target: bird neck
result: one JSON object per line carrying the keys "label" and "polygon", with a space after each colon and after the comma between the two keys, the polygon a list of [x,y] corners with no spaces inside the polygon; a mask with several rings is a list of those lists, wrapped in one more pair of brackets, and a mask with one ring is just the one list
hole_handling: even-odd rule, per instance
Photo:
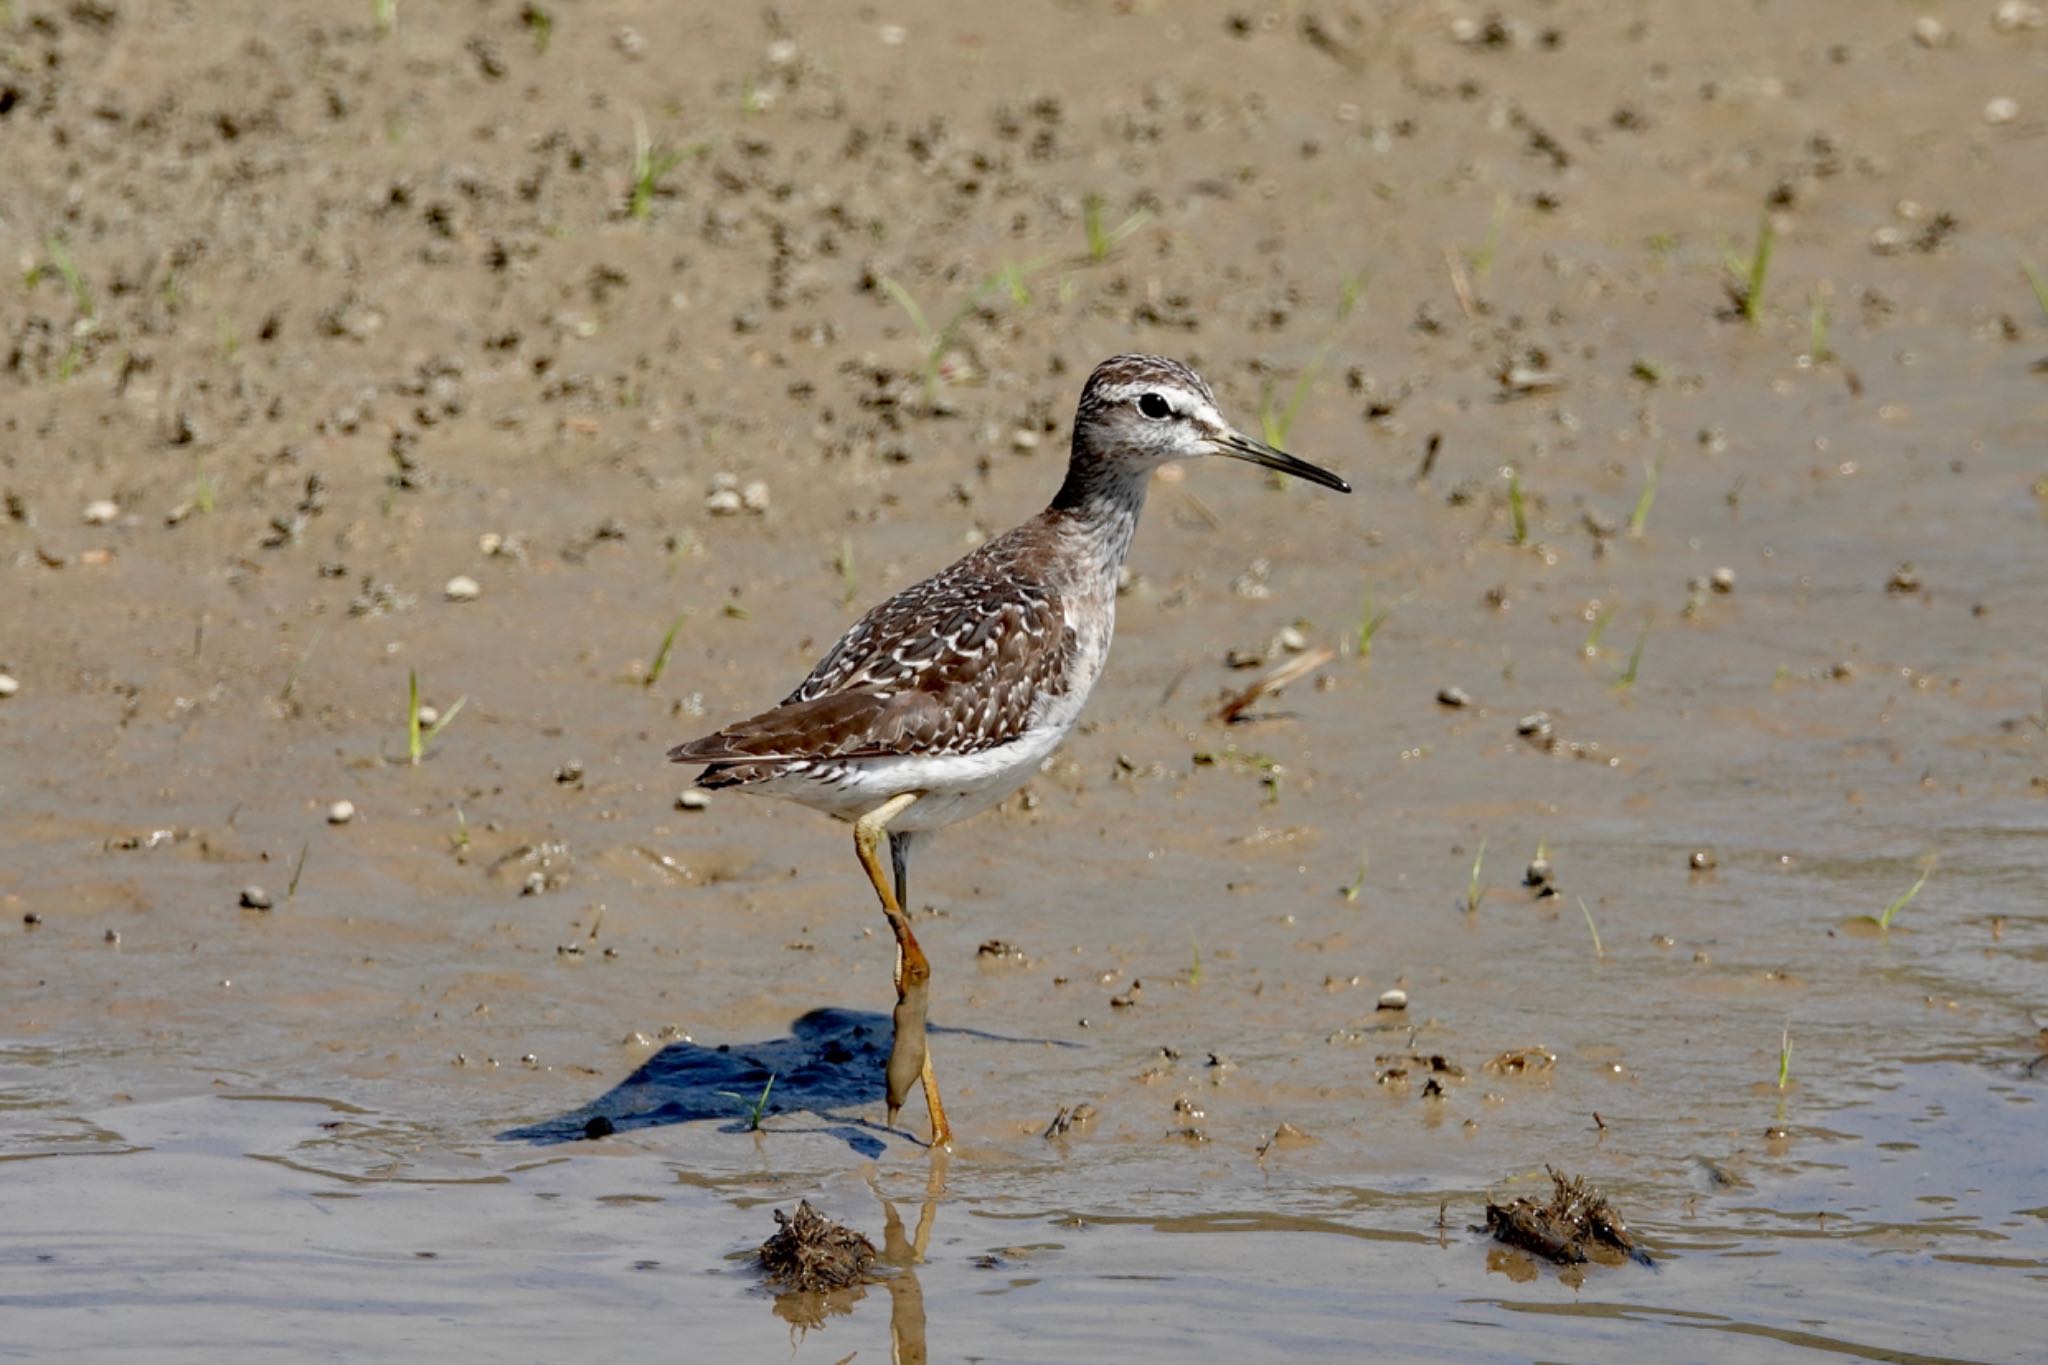
{"label": "bird neck", "polygon": [[1112,578],[1123,565],[1132,541],[1149,483],[1151,467],[1130,461],[1075,460],[1070,463],[1066,478],[1047,511],[1047,518],[1064,534],[1084,542],[1090,554]]}

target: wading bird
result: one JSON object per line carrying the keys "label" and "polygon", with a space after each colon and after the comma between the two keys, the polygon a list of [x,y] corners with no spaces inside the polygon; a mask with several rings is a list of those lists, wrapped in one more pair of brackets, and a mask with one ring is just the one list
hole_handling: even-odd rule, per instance
{"label": "wading bird", "polygon": [[[673,761],[706,764],[699,785],[786,798],[853,823],[856,849],[896,939],[894,1035],[885,1074],[888,1121],[893,1127],[913,1080],[921,1078],[937,1148],[951,1139],[924,1032],[931,970],[906,913],[910,854],[916,838],[993,807],[1033,776],[1072,728],[1108,657],[1118,584],[1153,470],[1170,461],[1209,455],[1247,460],[1348,494],[1344,479],[1238,432],[1221,416],[1209,385],[1184,364],[1151,355],[1121,355],[1102,362],[1089,376],[1078,404],[1065,480],[1044,512],[872,609],[853,626],[779,706],[669,750]],[[886,833],[892,869],[879,857]]]}

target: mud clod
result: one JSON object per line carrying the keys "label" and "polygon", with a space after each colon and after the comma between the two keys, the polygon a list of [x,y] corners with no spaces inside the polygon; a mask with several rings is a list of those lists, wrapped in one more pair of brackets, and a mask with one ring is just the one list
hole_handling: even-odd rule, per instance
{"label": "mud clod", "polygon": [[802,1200],[793,1214],[773,1211],[778,1230],[758,1248],[757,1260],[769,1280],[788,1291],[808,1292],[846,1287],[864,1281],[879,1253],[863,1234],[823,1217]]}
{"label": "mud clod", "polygon": [[1582,1177],[1567,1177],[1547,1167],[1555,1188],[1547,1203],[1524,1197],[1501,1204],[1488,1203],[1485,1228],[1498,1240],[1561,1265],[1579,1265],[1593,1258],[1617,1264],[1623,1256],[1647,1267],[1655,1263],[1637,1245],[1620,1214]]}

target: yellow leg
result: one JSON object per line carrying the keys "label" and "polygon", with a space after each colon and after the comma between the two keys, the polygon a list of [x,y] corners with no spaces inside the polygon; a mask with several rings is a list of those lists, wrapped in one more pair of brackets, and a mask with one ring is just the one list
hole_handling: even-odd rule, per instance
{"label": "yellow leg", "polygon": [[906,911],[898,902],[880,855],[880,843],[888,823],[919,799],[915,793],[906,793],[893,798],[855,822],[855,846],[895,936],[898,952],[895,978],[898,1000],[893,1018],[894,1034],[886,1072],[887,1120],[893,1127],[914,1078],[922,1080],[933,1130],[931,1145],[936,1149],[950,1145],[950,1133],[932,1067],[925,1034],[930,966],[914,935]]}

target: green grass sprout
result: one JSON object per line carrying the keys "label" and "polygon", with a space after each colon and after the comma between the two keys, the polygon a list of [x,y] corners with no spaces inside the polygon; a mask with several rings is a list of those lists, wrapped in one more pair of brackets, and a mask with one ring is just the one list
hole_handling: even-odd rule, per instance
{"label": "green grass sprout", "polygon": [[1391,614],[1387,611],[1376,611],[1374,596],[1369,590],[1365,596],[1356,638],[1357,650],[1360,658],[1371,658],[1374,637]]}
{"label": "green grass sprout", "polygon": [[1661,475],[1662,459],[1658,458],[1646,462],[1644,466],[1645,482],[1629,518],[1628,532],[1631,537],[1639,538],[1643,535],[1656,495]]}
{"label": "green grass sprout", "polygon": [[2017,261],[2031,288],[2036,301],[2045,321],[2048,321],[2048,276],[2035,263],[2025,256],[2020,256]]}
{"label": "green grass sprout", "polygon": [[1341,278],[1335,319],[1340,323],[1346,321],[1363,297],[1372,275],[1372,270],[1368,267]]}
{"label": "green grass sprout", "polygon": [[1617,690],[1627,690],[1635,684],[1638,676],[1640,664],[1649,632],[1647,624],[1639,634],[1625,667],[1617,677],[1614,685]]}
{"label": "green grass sprout", "polygon": [[1790,1071],[1793,1048],[1790,1038],[1788,1018],[1782,1030],[1777,1079],[1777,1088],[1783,1092],[1790,1084]]}
{"label": "green grass sprout", "polygon": [[934,329],[923,309],[903,284],[890,277],[881,277],[877,284],[905,314],[917,334],[922,351],[921,378],[927,405],[935,403],[942,378],[942,366],[961,329],[989,294],[999,289],[1007,291],[1013,300],[1028,301],[1030,296],[1024,282],[1047,263],[1042,259],[1011,263],[980,281],[942,326]]}
{"label": "green grass sprout", "polygon": [[1189,976],[1189,986],[1199,986],[1202,978],[1202,956],[1199,940],[1191,930],[1190,935],[1192,951],[1192,960]]}
{"label": "green grass sprout", "polygon": [[1811,301],[1809,311],[1809,334],[1808,357],[1813,364],[1822,364],[1835,358],[1830,345],[1831,315],[1824,300],[1817,295]]}
{"label": "green grass sprout", "polygon": [[1114,227],[1107,226],[1104,218],[1105,200],[1098,194],[1088,194],[1083,200],[1083,223],[1089,259],[1095,262],[1104,261],[1119,244],[1150,222],[1150,213],[1143,209],[1136,210]]}
{"label": "green grass sprout", "polygon": [[96,316],[95,302],[89,285],[70,254],[65,239],[61,235],[53,234],[45,239],[45,250],[51,265],[65,284],[73,299],[76,310],[81,318],[90,319]]}
{"label": "green grass sprout", "polygon": [[1937,860],[1931,856],[1926,860],[1919,878],[1903,893],[1889,904],[1877,921],[1880,929],[1888,930],[1893,919],[1898,912],[1914,900],[1931,875]]}
{"label": "green grass sprout", "polygon": [[1604,960],[1604,949],[1596,925],[1584,898],[1580,897],[1578,902],[1592,938],[1596,958]]}
{"label": "green grass sprout", "polygon": [[744,1096],[735,1092],[719,1091],[719,1095],[733,1099],[748,1106],[747,1121],[747,1131],[754,1132],[760,1131],[761,1124],[776,1077],[776,1073],[771,1073],[758,1097],[750,1101]]}
{"label": "green grass sprout", "polygon": [[194,488],[192,502],[194,509],[202,514],[211,514],[216,508],[217,480],[205,467],[203,456],[194,454]]}
{"label": "green grass sprout", "polygon": [[678,614],[667,630],[642,682],[642,686],[650,689],[656,686],[669,661],[678,632],[688,615],[686,611]]}
{"label": "green grass sprout", "polygon": [[[1318,377],[1329,347],[1327,342],[1318,348],[1308,364],[1299,374],[1284,406],[1276,407],[1273,401],[1276,387],[1269,381],[1263,388],[1259,413],[1263,438],[1268,445],[1285,450],[1293,426],[1301,413],[1313,384]],[[1276,479],[1276,486],[1284,486],[1284,480]]]}
{"label": "green grass sprout", "polygon": [[545,55],[551,43],[554,21],[551,13],[539,5],[531,2],[522,5],[519,17],[531,36],[537,55]]}
{"label": "green grass sprout", "polygon": [[1369,866],[1369,853],[1362,850],[1360,856],[1357,876],[1352,882],[1340,889],[1346,903],[1355,903],[1359,898],[1366,880]]}
{"label": "green grass sprout", "polygon": [[1468,913],[1476,912],[1483,894],[1480,882],[1487,843],[1487,839],[1483,836],[1480,842],[1470,871],[1465,899],[1465,908]]}
{"label": "green grass sprout", "polygon": [[679,149],[653,140],[643,118],[634,118],[634,133],[631,174],[627,206],[628,216],[643,221],[651,217],[654,198],[662,192],[664,179],[687,158],[700,155],[708,148],[702,141]]}
{"label": "green grass sprout", "polygon": [[304,650],[294,664],[278,694],[279,702],[290,702],[304,671],[321,641],[325,627],[317,627]]}
{"label": "green grass sprout", "polygon": [[1741,282],[1729,286],[1739,314],[1746,323],[1754,326],[1760,318],[1769,270],[1775,246],[1775,227],[1767,207],[1760,215],[1754,250],[1746,259],[1729,252],[1726,257],[1726,266]]}
{"label": "green grass sprout", "polygon": [[1511,202],[1507,194],[1503,192],[1496,195],[1486,237],[1482,245],[1477,250],[1468,250],[1465,254],[1475,285],[1484,285],[1495,263],[1503,235]]}
{"label": "green grass sprout", "polygon": [[1508,470],[1508,498],[1512,529],[1512,543],[1518,547],[1528,544],[1528,531],[1525,501],[1520,482],[1518,470],[1511,466]]}
{"label": "green grass sprout", "polygon": [[409,687],[407,729],[407,748],[410,764],[416,766],[421,762],[426,749],[452,722],[469,700],[465,694],[429,725],[422,727],[420,693],[416,669],[408,671]]}
{"label": "green grass sprout", "polygon": [[1581,647],[1581,656],[1588,658],[1597,657],[1601,640],[1614,615],[1614,609],[1610,607],[1602,607],[1596,614]]}

